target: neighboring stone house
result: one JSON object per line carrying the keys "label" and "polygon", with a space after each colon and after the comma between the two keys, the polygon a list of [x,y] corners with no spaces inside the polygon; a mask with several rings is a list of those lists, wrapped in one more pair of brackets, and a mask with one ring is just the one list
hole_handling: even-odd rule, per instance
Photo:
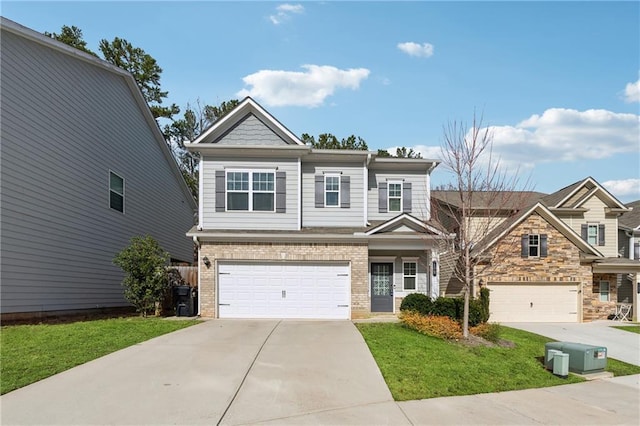
{"label": "neighboring stone house", "polygon": [[[521,193],[522,199],[530,201],[520,206],[513,205],[499,210],[502,216],[487,234],[478,240],[473,249],[474,255],[486,257],[492,263],[480,265],[483,271],[474,283],[474,292],[483,284],[491,290],[491,320],[501,322],[575,322],[607,319],[616,312],[621,277],[636,276],[640,270],[640,262],[618,256],[618,220],[621,215],[631,211],[590,176],[549,195],[541,196],[534,193]],[[432,194],[440,206],[454,206],[446,211],[455,211],[455,196],[434,190]],[[454,294],[459,291],[459,284],[443,274],[441,294]],[[452,290],[446,287],[452,283]]]}
{"label": "neighboring stone house", "polygon": [[104,61],[5,19],[0,18],[2,62],[0,70],[1,135],[2,147],[0,220],[2,224],[1,253],[1,315],[3,320],[53,314],[85,312],[92,309],[131,306],[124,298],[122,284],[123,272],[111,261],[134,235],[151,234],[176,261],[193,262],[193,242],[183,234],[194,224],[195,203],[144,99],[130,74]]}
{"label": "neighboring stone house", "polygon": [[[618,242],[619,252],[619,256],[626,259],[630,259],[640,261],[640,200],[626,204],[626,207],[632,210],[622,214],[619,219]],[[634,307],[638,307],[638,295],[640,292],[640,274],[621,274],[618,283],[618,301],[624,303],[632,303]],[[632,311],[634,321],[638,321],[637,308]]]}
{"label": "neighboring stone house", "polygon": [[188,150],[201,154],[198,226],[187,233],[199,245],[199,312],[203,317],[226,318],[322,318],[343,319],[367,317],[373,314],[397,312],[401,300],[407,293],[419,292],[433,296],[439,295],[439,241],[450,238],[430,216],[430,175],[438,161],[419,159],[380,158],[374,152],[346,150],[318,150],[306,145],[251,98],[245,98],[236,108],[187,146]]}

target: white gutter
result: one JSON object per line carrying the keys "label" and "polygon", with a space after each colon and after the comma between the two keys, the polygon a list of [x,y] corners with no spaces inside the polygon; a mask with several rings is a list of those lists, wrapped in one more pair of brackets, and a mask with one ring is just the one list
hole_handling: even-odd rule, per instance
{"label": "white gutter", "polygon": [[297,204],[298,214],[298,230],[301,230],[302,226],[302,188],[303,180],[301,168],[301,159],[302,158],[298,157],[298,163],[297,161],[298,171],[298,185],[297,198],[298,206]]}

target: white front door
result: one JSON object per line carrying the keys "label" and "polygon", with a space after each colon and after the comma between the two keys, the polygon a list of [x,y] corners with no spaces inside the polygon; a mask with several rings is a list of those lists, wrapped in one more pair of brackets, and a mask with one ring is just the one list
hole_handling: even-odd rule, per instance
{"label": "white front door", "polygon": [[345,264],[287,263],[219,263],[218,268],[218,301],[220,318],[299,318],[322,319],[350,319],[350,267]]}
{"label": "white front door", "polygon": [[542,283],[537,285],[523,285],[516,283],[491,283],[487,286],[490,291],[490,313],[489,322],[575,322],[579,321],[578,308],[578,285],[574,284],[566,285],[554,285]]}

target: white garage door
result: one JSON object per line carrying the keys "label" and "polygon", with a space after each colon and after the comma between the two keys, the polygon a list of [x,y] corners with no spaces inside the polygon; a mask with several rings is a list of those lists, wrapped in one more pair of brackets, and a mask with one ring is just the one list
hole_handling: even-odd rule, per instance
{"label": "white garage door", "polygon": [[257,264],[253,263],[220,263],[218,270],[219,318],[299,318],[322,319],[350,319],[350,281],[349,266],[345,264],[273,263]]}
{"label": "white garage door", "polygon": [[490,291],[490,322],[578,322],[578,286],[574,284],[570,285],[551,285],[542,283],[538,285],[504,284],[490,283],[488,287]]}

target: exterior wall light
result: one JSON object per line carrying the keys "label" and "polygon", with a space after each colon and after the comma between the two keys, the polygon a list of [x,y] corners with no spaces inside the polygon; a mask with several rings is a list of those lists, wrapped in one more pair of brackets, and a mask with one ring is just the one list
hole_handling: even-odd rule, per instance
{"label": "exterior wall light", "polygon": [[202,260],[203,260],[204,264],[208,267],[212,266],[211,265],[211,263],[208,257],[204,256]]}

